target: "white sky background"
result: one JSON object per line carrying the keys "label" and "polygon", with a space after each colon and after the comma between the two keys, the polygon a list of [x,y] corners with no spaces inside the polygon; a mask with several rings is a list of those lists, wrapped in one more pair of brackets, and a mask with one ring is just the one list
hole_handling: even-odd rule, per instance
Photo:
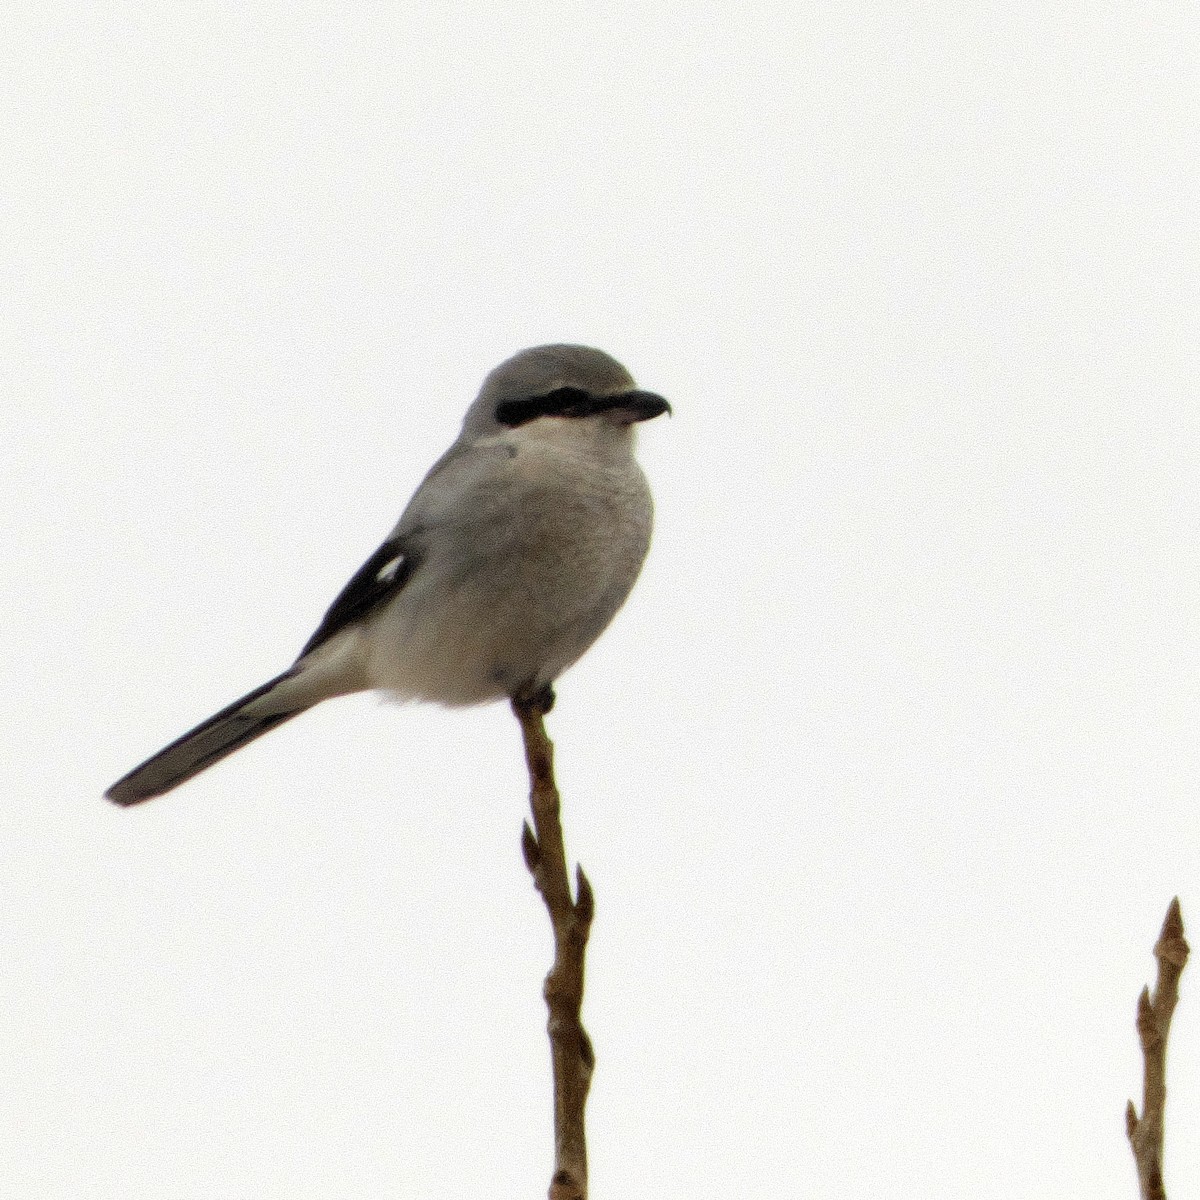
{"label": "white sky background", "polygon": [[[169,797],[127,812],[101,801],[104,786],[166,741],[289,663],[337,590],[386,532],[493,364],[547,339],[600,344],[675,404],[675,417],[643,427],[640,454],[658,496],[657,538],[639,588],[614,627],[562,684],[554,716],[568,845],[598,892],[585,1015],[600,1059],[588,1115],[595,1196],[1126,1198],[1137,1192],[1121,1112],[1141,1088],[1133,1009],[1170,896],[1200,931],[1198,499],[1197,9],[1181,3],[762,4],[736,16],[725,5],[319,6],[289,3],[12,7],[0,41],[6,132],[0,155],[0,745],[0,1196],[201,1200],[543,1195],[550,1168],[549,1070],[540,990],[551,939],[518,851],[526,790],[515,723],[503,705],[456,713],[343,699],[281,729]],[[1172,1040],[1167,1168],[1171,1195],[1200,1194],[1200,975],[1188,974]]]}

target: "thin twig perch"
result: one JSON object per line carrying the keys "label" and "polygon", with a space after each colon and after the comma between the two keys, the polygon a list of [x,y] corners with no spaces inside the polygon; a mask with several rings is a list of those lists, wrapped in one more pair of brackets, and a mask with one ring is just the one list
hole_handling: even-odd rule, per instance
{"label": "thin twig perch", "polygon": [[1132,1101],[1126,1105],[1126,1128],[1136,1165],[1142,1200],[1166,1200],[1162,1171],[1165,1103],[1166,1099],[1165,1068],[1167,1043],[1172,1016],[1178,999],[1178,983],[1189,954],[1177,896],[1170,904],[1154,953],[1158,961],[1157,979],[1153,996],[1146,987],[1139,997],[1136,1023],[1144,1060],[1144,1077],[1142,1115],[1139,1120]]}
{"label": "thin twig perch", "polygon": [[513,709],[521,725],[530,780],[533,829],[526,821],[521,842],[525,861],[548,910],[554,934],[555,958],[543,989],[549,1014],[548,1031],[551,1047],[554,1094],[555,1163],[548,1200],[587,1200],[587,1168],[584,1112],[594,1065],[593,1049],[579,1017],[583,998],[586,945],[594,910],[593,892],[581,868],[577,867],[576,899],[572,899],[560,820],[560,800],[553,772],[553,747],[544,729],[543,716],[553,702],[551,693],[529,699],[513,699]]}

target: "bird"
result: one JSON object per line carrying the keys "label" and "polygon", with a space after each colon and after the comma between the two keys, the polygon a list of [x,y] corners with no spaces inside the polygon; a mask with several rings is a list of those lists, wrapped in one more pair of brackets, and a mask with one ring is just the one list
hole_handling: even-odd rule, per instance
{"label": "bird", "polygon": [[627,369],[605,352],[585,345],[551,344],[521,350],[491,371],[467,411],[458,437],[424,477],[392,531],[339,593],[291,667],[190,730],[117,781],[104,794],[115,803],[127,807],[163,794],[327,698],[373,690],[400,701],[429,701],[453,708],[507,699],[547,711],[554,701],[554,683],[601,635],[630,594],[650,546],[653,506],[649,486],[634,456],[634,425],[672,411],[661,395],[639,389]]}

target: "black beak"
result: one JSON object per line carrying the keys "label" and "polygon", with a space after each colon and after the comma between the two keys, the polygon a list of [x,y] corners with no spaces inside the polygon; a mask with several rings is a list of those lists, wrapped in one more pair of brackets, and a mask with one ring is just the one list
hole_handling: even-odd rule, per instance
{"label": "black beak", "polygon": [[619,418],[630,424],[651,419],[672,411],[668,402],[660,396],[650,392],[636,390],[606,398],[605,405]]}

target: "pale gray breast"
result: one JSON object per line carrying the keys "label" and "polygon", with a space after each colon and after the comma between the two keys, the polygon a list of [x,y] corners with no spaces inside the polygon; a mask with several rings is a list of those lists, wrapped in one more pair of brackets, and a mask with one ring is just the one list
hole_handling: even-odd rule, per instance
{"label": "pale gray breast", "polygon": [[497,672],[523,680],[535,674],[541,683],[548,683],[586,651],[613,618],[633,587],[648,549],[652,519],[651,497],[644,476],[631,458],[619,464],[542,453],[522,451],[470,508],[472,516],[454,531],[451,569],[457,587],[476,597],[480,617],[496,629]]}

